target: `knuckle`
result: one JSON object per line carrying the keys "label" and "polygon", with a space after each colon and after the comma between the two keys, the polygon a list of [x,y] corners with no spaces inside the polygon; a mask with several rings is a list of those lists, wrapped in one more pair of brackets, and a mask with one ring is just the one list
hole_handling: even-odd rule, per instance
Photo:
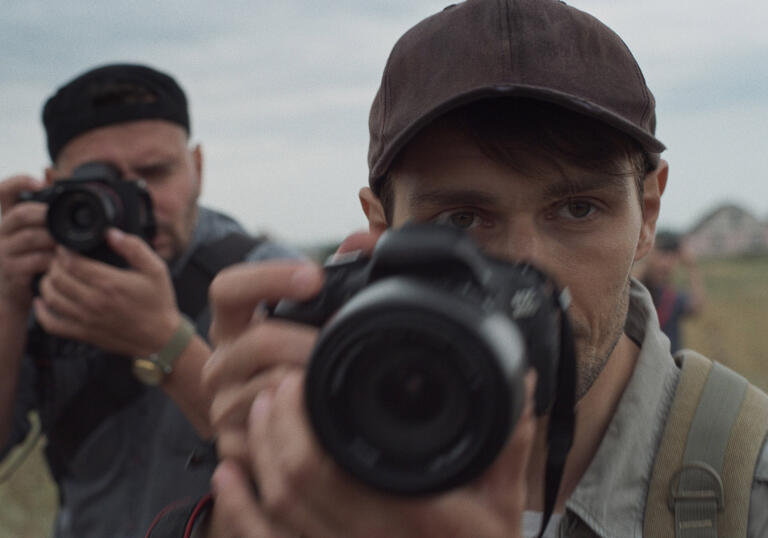
{"label": "knuckle", "polygon": [[97,321],[102,320],[110,313],[114,311],[114,307],[116,303],[116,297],[106,293],[99,293],[95,294],[83,294],[80,298],[80,302],[83,308],[84,315],[87,315],[90,321]]}
{"label": "knuckle", "polygon": [[28,272],[31,273],[37,273],[44,272],[49,269],[53,259],[53,254],[49,252],[41,252],[34,255],[31,260]]}
{"label": "knuckle", "polygon": [[286,342],[284,336],[276,325],[266,321],[257,325],[250,331],[248,336],[240,341],[241,347],[253,357],[252,362],[253,367],[256,368],[271,358],[276,358],[275,363],[282,362],[278,359],[284,355],[287,349]]}
{"label": "knuckle", "polygon": [[225,268],[217,274],[217,275],[210,284],[208,292],[209,297],[212,303],[217,302],[224,296],[225,290],[228,288],[227,277],[232,268]]}
{"label": "knuckle", "polygon": [[244,462],[248,461],[248,454],[246,448],[246,444],[245,433],[232,429],[228,429],[218,433],[216,444],[217,453],[220,460],[229,459],[236,461]]}
{"label": "knuckle", "polygon": [[43,280],[47,286],[51,287],[59,287],[63,286],[63,278],[58,264],[53,263],[50,269],[45,276]]}
{"label": "knuckle", "polygon": [[93,301],[93,307],[100,311],[104,311],[112,308],[116,301],[120,301],[124,295],[124,291],[119,283],[107,278],[105,278],[96,282],[98,293],[94,294]]}
{"label": "knuckle", "polygon": [[42,296],[46,299],[52,295],[53,287],[51,281],[51,277],[49,273],[41,279],[39,283],[39,289]]}
{"label": "knuckle", "polygon": [[103,293],[95,294],[89,299],[84,302],[85,304],[91,312],[98,313],[106,312],[111,304],[114,303],[106,298],[110,296],[110,292],[106,290],[102,290]]}
{"label": "knuckle", "polygon": [[221,391],[215,395],[211,403],[209,411],[209,416],[213,427],[218,430],[223,429],[229,421],[228,418],[232,416],[233,400],[231,393],[231,391]]}
{"label": "knuckle", "polygon": [[279,479],[275,479],[266,484],[262,483],[260,492],[263,500],[263,506],[268,513],[279,519],[286,520],[290,518],[290,512],[295,503],[294,499],[296,498],[295,494],[292,494],[285,481]]}
{"label": "knuckle", "polygon": [[222,346],[215,349],[202,368],[201,377],[201,385],[206,394],[210,396],[214,395],[222,384],[222,377],[221,356],[225,351],[226,347]]}

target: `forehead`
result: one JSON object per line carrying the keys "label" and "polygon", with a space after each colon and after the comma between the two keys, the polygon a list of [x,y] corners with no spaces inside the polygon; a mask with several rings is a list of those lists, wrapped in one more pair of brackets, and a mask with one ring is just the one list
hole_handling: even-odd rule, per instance
{"label": "forehead", "polygon": [[534,193],[538,196],[557,198],[584,191],[602,189],[630,195],[634,177],[629,160],[622,166],[608,170],[587,167],[582,163],[576,164],[565,159],[552,158],[550,153],[518,152],[522,158],[516,161],[506,156],[497,155],[480,145],[461,130],[450,124],[438,123],[427,128],[406,146],[392,170],[391,176],[393,188],[407,189],[418,199],[428,199],[429,195],[419,195],[418,192],[428,193],[436,189],[450,189],[468,196],[470,192],[482,191],[491,184],[498,189],[498,179],[503,180],[507,190]]}
{"label": "forehead", "polygon": [[106,161],[127,166],[135,166],[149,161],[161,159],[170,159],[185,149],[187,144],[187,134],[180,126],[161,120],[143,120],[112,125],[91,130],[71,140],[62,150],[57,159],[57,167],[70,171],[82,163],[97,160]]}

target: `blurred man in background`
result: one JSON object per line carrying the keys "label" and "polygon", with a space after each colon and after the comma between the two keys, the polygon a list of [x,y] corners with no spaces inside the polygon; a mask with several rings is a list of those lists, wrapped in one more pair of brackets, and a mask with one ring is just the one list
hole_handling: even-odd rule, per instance
{"label": "blurred man in background", "polygon": [[[670,339],[671,349],[673,353],[684,347],[681,332],[682,320],[700,313],[705,303],[705,287],[694,254],[685,244],[680,235],[674,232],[665,230],[657,232],[654,247],[639,269],[639,277],[651,293],[657,312],[661,329]],[[681,268],[686,275],[688,286],[687,292],[679,288],[677,278]]]}
{"label": "blurred man in background", "polygon": [[[209,400],[200,391],[200,372],[211,351],[206,339],[210,315],[207,294],[209,282],[221,268],[237,261],[295,257],[296,253],[265,239],[249,236],[237,222],[222,213],[198,206],[203,180],[202,148],[189,142],[190,121],[185,93],[173,78],[145,65],[114,64],[93,69],[64,84],[45,104],[43,118],[51,161],[43,182],[28,175],[15,175],[0,182],[0,456],[25,439],[29,429],[28,412],[37,410],[48,441],[46,456],[60,491],[60,508],[54,528],[57,537],[142,537],[155,515],[170,503],[208,490],[212,465],[204,459],[211,434],[208,418]],[[94,226],[102,219],[134,214],[144,225],[132,234],[113,226],[105,232]],[[99,241],[99,255],[85,255],[61,244],[61,235],[75,243],[91,234]],[[151,208],[131,197],[119,192],[148,192]],[[68,198],[42,188],[66,185],[72,189]],[[47,216],[56,202],[65,209],[62,221]],[[74,175],[86,178],[86,183],[63,182]]]}

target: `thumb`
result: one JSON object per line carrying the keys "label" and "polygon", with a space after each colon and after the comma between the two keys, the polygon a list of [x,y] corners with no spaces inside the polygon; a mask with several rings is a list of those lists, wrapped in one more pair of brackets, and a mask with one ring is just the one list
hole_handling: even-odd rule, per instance
{"label": "thumb", "polygon": [[23,191],[39,191],[44,185],[42,181],[27,175],[17,175],[9,178],[0,183],[0,212],[6,213],[11,207],[17,203],[19,194]]}
{"label": "thumb", "polygon": [[213,492],[215,498],[209,536],[233,535],[236,531],[238,536],[248,537],[269,536],[283,536],[274,532],[267,515],[261,509],[253,487],[250,483],[243,469],[233,462],[226,459],[219,464],[211,479]]}
{"label": "thumb", "polygon": [[141,272],[150,273],[159,271],[165,269],[165,264],[144,240],[135,235],[127,234],[121,230],[113,227],[107,231],[107,241],[112,250],[121,256],[128,262],[129,266]]}

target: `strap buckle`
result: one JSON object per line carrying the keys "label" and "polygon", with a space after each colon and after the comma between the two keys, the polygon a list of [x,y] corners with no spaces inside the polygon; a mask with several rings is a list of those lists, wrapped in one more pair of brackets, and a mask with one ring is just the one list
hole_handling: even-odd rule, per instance
{"label": "strap buckle", "polygon": [[674,512],[676,504],[681,501],[702,502],[715,501],[718,511],[724,511],[724,496],[723,485],[720,475],[709,465],[700,461],[696,461],[685,464],[675,473],[670,481],[668,504],[670,510]]}

